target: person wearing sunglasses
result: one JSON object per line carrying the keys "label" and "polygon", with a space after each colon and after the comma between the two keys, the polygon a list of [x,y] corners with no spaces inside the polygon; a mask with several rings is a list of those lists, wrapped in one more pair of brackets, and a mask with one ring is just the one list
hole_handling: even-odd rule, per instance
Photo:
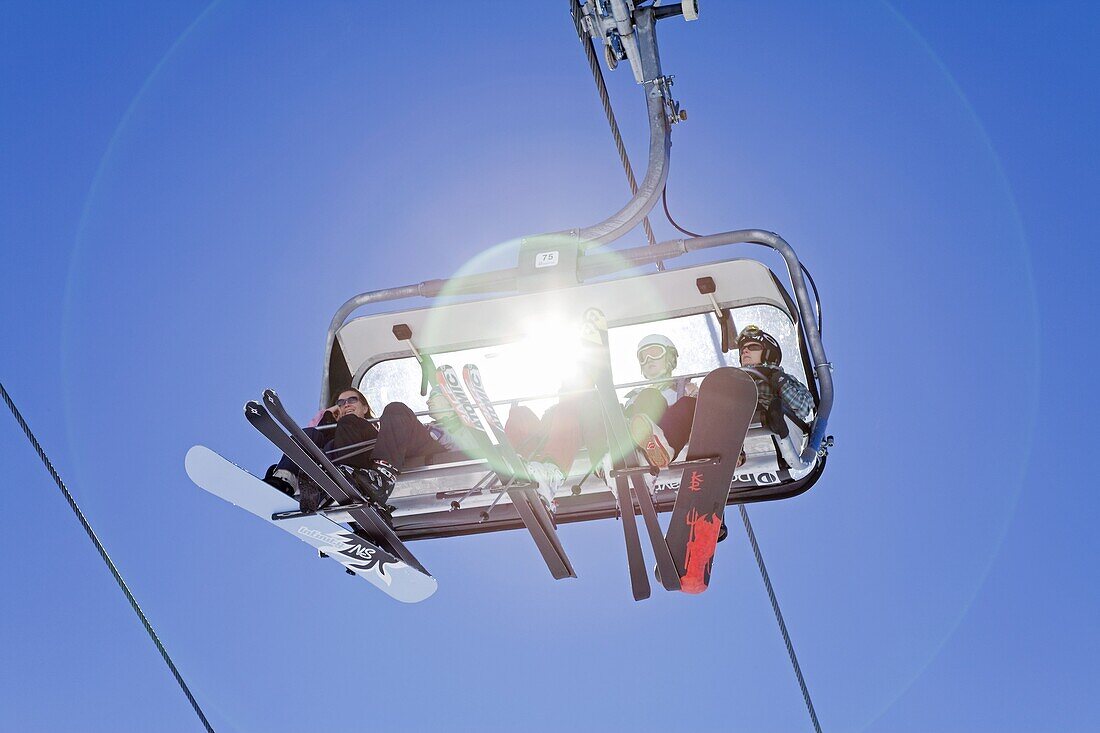
{"label": "person wearing sunglasses", "polygon": [[788,430],[784,417],[788,417],[805,432],[809,433],[809,422],[815,406],[811,393],[797,378],[786,373],[781,366],[783,354],[779,343],[772,335],[755,325],[747,325],[739,334],[736,343],[739,353],[741,367],[754,379],[758,389],[758,402],[754,422],[761,422],[781,437],[787,437]]}
{"label": "person wearing sunglasses", "polygon": [[[474,450],[450,404],[437,387],[433,387],[427,399],[428,412],[432,420],[425,425],[408,405],[398,402],[389,403],[382,412],[372,452],[344,461],[334,457],[334,462],[342,469],[361,494],[380,508],[386,520],[393,509],[387,502],[395,487],[397,478],[409,459],[426,457],[445,451],[463,450],[469,452]],[[334,448],[338,451],[342,441],[338,435]],[[349,435],[347,439],[361,438],[361,435]]]}
{"label": "person wearing sunglasses", "polygon": [[[373,416],[367,398],[358,389],[348,388],[338,393],[333,405],[319,412],[303,430],[313,442],[327,452],[335,463],[348,462],[357,463],[366,461],[370,455],[369,441],[376,440],[378,432],[371,420]],[[319,487],[309,481],[302,481],[297,466],[284,454],[279,462],[269,468],[263,480],[290,496],[298,496],[302,511],[315,511],[323,501],[324,496]]]}

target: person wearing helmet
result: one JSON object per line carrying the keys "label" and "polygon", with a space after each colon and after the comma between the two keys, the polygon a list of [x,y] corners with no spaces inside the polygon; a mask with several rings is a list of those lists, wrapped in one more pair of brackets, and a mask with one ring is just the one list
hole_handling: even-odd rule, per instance
{"label": "person wearing helmet", "polygon": [[666,467],[687,443],[693,419],[698,387],[688,379],[671,377],[678,363],[678,351],[674,343],[666,336],[654,333],[644,337],[639,341],[636,351],[640,371],[645,379],[656,383],[637,388],[627,394],[624,409],[634,441],[643,450],[649,463],[658,467]]}
{"label": "person wearing helmet", "polygon": [[654,390],[663,396],[667,405],[671,405],[687,394],[693,394],[691,380],[673,378],[672,374],[678,363],[678,350],[670,338],[660,334],[649,334],[639,341],[636,351],[639,367],[643,377],[649,381],[662,380],[655,384],[638,388],[627,394],[627,406],[635,401],[639,395],[648,390]]}
{"label": "person wearing helmet", "polygon": [[788,431],[783,416],[791,417],[805,432],[809,432],[808,423],[815,405],[812,396],[806,387],[796,378],[785,373],[781,365],[783,354],[779,343],[772,335],[755,325],[747,325],[739,334],[736,342],[739,352],[741,367],[755,380],[759,395],[755,420],[761,422],[782,437],[786,437]]}

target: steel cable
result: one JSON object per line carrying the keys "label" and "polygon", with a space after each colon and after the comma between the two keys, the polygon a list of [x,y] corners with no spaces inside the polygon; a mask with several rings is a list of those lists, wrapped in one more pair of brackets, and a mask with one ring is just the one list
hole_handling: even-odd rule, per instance
{"label": "steel cable", "polygon": [[780,629],[809,714],[816,733],[821,733],[821,728],[789,634],[785,623],[752,526],[744,504],[739,504],[738,507],[749,539],[777,621]]}
{"label": "steel cable", "polygon": [[210,733],[215,732],[158,636],[99,539],[35,436],[17,408],[1,382],[0,394],[56,484],[105,563],[167,665],[206,730]]}

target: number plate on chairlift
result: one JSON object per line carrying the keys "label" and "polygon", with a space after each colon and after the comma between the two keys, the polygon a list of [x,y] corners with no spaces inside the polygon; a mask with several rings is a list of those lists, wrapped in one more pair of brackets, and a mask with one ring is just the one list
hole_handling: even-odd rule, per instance
{"label": "number plate on chairlift", "polygon": [[555,251],[543,252],[537,253],[535,259],[535,268],[538,269],[557,266],[559,262],[559,251]]}

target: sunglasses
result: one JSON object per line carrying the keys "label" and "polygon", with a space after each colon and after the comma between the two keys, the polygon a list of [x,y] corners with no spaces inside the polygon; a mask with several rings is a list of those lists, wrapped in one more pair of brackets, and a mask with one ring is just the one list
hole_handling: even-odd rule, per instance
{"label": "sunglasses", "polygon": [[741,349],[743,351],[758,351],[762,352],[764,350],[762,345],[755,343],[749,343],[744,345]]}
{"label": "sunglasses", "polygon": [[356,396],[351,396],[346,398],[337,399],[335,405],[341,407],[347,405],[352,405],[359,404],[360,399]]}
{"label": "sunglasses", "polygon": [[658,360],[664,358],[668,352],[668,348],[660,344],[651,344],[644,347],[637,352],[637,357],[640,365],[644,365],[652,360]]}

